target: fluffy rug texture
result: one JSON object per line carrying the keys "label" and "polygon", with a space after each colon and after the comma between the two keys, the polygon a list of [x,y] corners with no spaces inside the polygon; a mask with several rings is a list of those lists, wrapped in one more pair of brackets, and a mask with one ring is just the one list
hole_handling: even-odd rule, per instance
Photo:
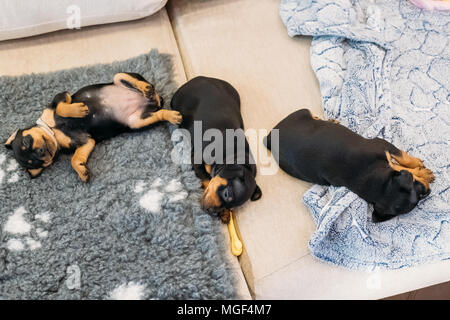
{"label": "fluffy rug texture", "polygon": [[[17,165],[10,150],[0,148],[0,298],[5,299],[227,299],[235,297],[234,278],[226,261],[220,223],[202,211],[198,205],[201,194],[200,183],[189,166],[180,167],[172,161],[173,144],[171,140],[169,124],[160,124],[148,130],[124,134],[97,145],[88,163],[93,177],[89,184],[81,183],[70,164],[70,155],[61,155],[57,161],[38,178],[33,180]],[[173,79],[171,57],[152,50],[149,54],[111,64],[86,67],[52,73],[0,78],[0,140],[5,141],[14,130],[33,124],[54,95],[65,90],[73,93],[87,84],[111,82],[115,73],[125,71],[140,73],[155,86],[167,103],[176,89]]]}
{"label": "fluffy rug texture", "polygon": [[309,243],[311,253],[322,260],[345,267],[372,270],[376,268],[397,268],[450,258],[450,81],[450,13],[422,11],[406,0],[362,0],[316,1],[282,0],[280,13],[290,35],[312,35],[311,62],[319,81],[323,100],[323,106],[327,117],[337,119],[344,125],[368,138],[381,137],[391,142],[399,148],[424,160],[427,167],[434,171],[437,180],[431,185],[432,193],[410,213],[382,223],[374,224],[371,220],[372,209],[367,203],[345,188],[314,186],[304,196],[303,200],[311,211],[317,227]]}

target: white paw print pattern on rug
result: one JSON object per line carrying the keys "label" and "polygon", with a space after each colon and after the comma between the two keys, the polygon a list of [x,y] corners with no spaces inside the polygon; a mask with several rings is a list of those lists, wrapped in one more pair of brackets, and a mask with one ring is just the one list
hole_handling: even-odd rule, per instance
{"label": "white paw print pattern on rug", "polygon": [[[164,186],[161,178],[157,178],[151,185],[149,190],[146,191],[141,197],[139,201],[140,205],[147,210],[152,213],[159,213],[164,202],[171,203],[181,201],[187,198],[188,194],[183,188],[182,183],[176,179],[172,179],[169,183]],[[139,181],[136,185],[134,190],[136,193],[140,193],[144,192],[147,185],[147,183],[143,181]]]}
{"label": "white paw print pattern on rug", "polygon": [[[48,231],[38,227],[36,228],[29,222],[25,219],[24,215],[28,211],[23,207],[19,207],[10,215],[4,227],[4,231],[9,234],[14,236],[14,238],[9,239],[6,244],[6,248],[11,251],[34,250],[39,249],[41,245],[40,239],[47,237]],[[44,212],[39,214],[35,215],[35,219],[47,223],[49,222],[51,216],[49,212]],[[37,235],[38,239],[33,238],[32,233]]]}
{"label": "white paw print pattern on rug", "polygon": [[14,183],[18,181],[19,179],[19,175],[17,171],[18,171],[19,166],[16,160],[11,158],[8,162],[7,160],[7,156],[4,154],[0,154],[0,185],[4,183]]}
{"label": "white paw print pattern on rug", "polygon": [[116,288],[110,293],[110,297],[109,298],[113,300],[142,300],[143,297],[145,292],[145,286],[134,282],[128,282],[130,283],[123,284]]}

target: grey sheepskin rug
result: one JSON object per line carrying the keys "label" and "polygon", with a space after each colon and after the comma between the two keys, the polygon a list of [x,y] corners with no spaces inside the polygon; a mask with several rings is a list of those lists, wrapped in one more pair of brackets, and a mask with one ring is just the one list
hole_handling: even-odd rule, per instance
{"label": "grey sheepskin rug", "polygon": [[[97,145],[88,163],[93,177],[89,185],[81,182],[70,164],[70,155],[61,155],[57,161],[38,178],[31,180],[23,169],[19,167],[9,150],[0,145],[0,299],[228,299],[236,297],[233,275],[226,259],[220,223],[202,211],[198,205],[201,194],[200,183],[191,168],[178,166],[170,159],[173,148],[169,125],[161,124],[145,131],[124,134]],[[0,78],[0,139],[3,143],[14,130],[34,124],[55,94],[66,90],[72,93],[83,86],[94,83],[111,82],[116,72],[139,72],[156,87],[168,104],[177,87],[173,80],[171,57],[153,50],[148,54],[120,62],[61,71],[52,73]]]}

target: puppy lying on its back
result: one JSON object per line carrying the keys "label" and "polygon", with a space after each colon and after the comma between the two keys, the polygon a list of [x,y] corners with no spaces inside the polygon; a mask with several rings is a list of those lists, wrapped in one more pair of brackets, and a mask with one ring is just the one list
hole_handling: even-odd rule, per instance
{"label": "puppy lying on its back", "polygon": [[[282,169],[294,177],[310,182],[322,185],[344,186],[374,206],[373,220],[378,222],[387,220],[398,215],[407,213],[415,207],[419,201],[430,193],[429,185],[434,179],[433,173],[425,167],[420,159],[413,157],[381,138],[366,139],[339,124],[318,119],[312,116],[309,110],[303,109],[293,113],[280,122],[274,129],[279,129],[279,164]],[[271,150],[271,133],[265,140],[266,147]]]}
{"label": "puppy lying on its back", "polygon": [[132,73],[119,73],[115,75],[112,83],[91,85],[83,88],[71,95],[67,92],[63,92],[56,95],[49,107],[45,109],[35,126],[15,131],[6,141],[6,147],[12,149],[17,162],[26,169],[32,178],[37,177],[43,170],[51,165],[59,149],[74,150],[71,164],[83,182],[88,182],[90,175],[86,163],[97,142],[112,137],[129,130],[143,128],[160,121],[166,120],[178,125],[182,119],[178,111],[162,110],[162,100],[151,84],[138,74]]}

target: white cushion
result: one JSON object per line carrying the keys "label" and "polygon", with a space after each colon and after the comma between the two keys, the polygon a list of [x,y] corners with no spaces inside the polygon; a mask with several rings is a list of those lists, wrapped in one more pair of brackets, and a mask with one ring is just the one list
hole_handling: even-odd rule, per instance
{"label": "white cushion", "polygon": [[82,0],[0,0],[0,40],[5,40],[26,37],[58,30],[63,29],[116,22],[142,18],[150,15],[158,11],[166,4],[167,0]]}

